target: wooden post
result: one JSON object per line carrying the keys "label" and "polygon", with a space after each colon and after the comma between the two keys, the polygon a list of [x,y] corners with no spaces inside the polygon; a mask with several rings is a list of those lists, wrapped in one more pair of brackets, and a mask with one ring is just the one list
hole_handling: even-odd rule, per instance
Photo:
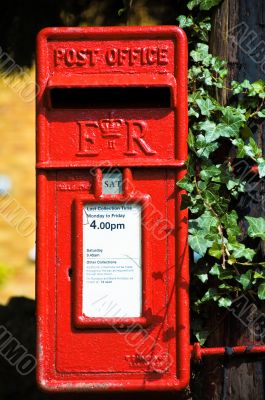
{"label": "wooden post", "polygon": [[[252,81],[259,79],[264,79],[264,74],[258,64],[254,62],[250,52],[245,51],[242,45],[232,40],[229,33],[233,32],[238,24],[243,23],[247,25],[249,30],[256,33],[260,41],[264,39],[264,25],[265,21],[264,14],[265,8],[263,0],[224,0],[217,9],[213,17],[213,26],[210,43],[211,51],[215,54],[228,61],[229,74],[226,80],[226,87],[233,79],[238,80],[248,79]],[[245,355],[241,357],[227,356],[221,359],[218,357],[202,361],[203,372],[201,377],[203,382],[200,388],[204,400],[251,400],[264,398],[263,363]],[[249,345],[257,340],[252,329],[244,324],[242,318],[235,318],[229,310],[223,319],[221,310],[219,315],[212,316],[212,324],[213,332],[208,341],[208,346],[214,346],[223,345],[227,346],[240,345]],[[244,202],[250,210],[250,214],[254,216],[264,216],[264,209],[259,202],[246,196]],[[261,147],[264,142],[264,131],[261,125],[254,127],[256,140]],[[221,104],[226,104],[229,97],[229,90],[218,90],[216,95]],[[253,315],[253,320],[261,314],[263,310],[257,309]],[[264,184],[260,183],[260,191]],[[260,251],[261,257],[264,251]],[[257,184],[253,181],[252,185]],[[250,300],[249,305],[253,304]]]}

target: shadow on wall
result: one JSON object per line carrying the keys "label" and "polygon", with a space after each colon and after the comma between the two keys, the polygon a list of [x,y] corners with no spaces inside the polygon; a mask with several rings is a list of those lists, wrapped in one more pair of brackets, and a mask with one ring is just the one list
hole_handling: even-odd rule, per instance
{"label": "shadow on wall", "polygon": [[[161,393],[157,392],[152,394],[140,393],[108,393],[69,394],[63,394],[55,395],[43,393],[37,388],[35,374],[35,301],[22,297],[15,297],[10,299],[9,303],[5,306],[0,306],[0,400],[53,400],[51,399],[71,400],[134,400],[136,396],[139,400],[143,400],[149,398],[153,400],[161,400]],[[188,400],[187,393],[163,393],[163,400]]]}
{"label": "shadow on wall", "polygon": [[[100,1],[96,0],[39,0],[34,2],[17,0],[1,1],[0,8],[0,52],[7,52],[15,61],[20,67],[30,67],[34,59],[35,43],[36,33],[44,27],[53,26],[77,26],[81,25],[94,26],[103,26],[124,25],[128,24],[137,25],[176,24],[176,19],[179,9],[178,3],[181,4],[181,0],[144,0],[104,0]],[[125,8],[126,4],[131,6],[118,16],[118,11]]]}

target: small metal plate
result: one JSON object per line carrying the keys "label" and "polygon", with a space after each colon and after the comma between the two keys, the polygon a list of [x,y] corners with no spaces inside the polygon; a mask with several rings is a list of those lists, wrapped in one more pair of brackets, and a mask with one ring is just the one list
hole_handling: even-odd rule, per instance
{"label": "small metal plate", "polygon": [[121,194],[123,193],[122,182],[122,173],[118,171],[113,171],[115,172],[103,172],[102,177],[102,193],[105,194]]}

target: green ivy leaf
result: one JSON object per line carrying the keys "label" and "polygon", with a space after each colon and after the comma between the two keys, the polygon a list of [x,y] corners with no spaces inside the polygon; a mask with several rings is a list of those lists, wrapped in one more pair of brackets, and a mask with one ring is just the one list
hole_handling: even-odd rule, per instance
{"label": "green ivy leaf", "polygon": [[188,194],[182,194],[181,205],[181,210],[185,210],[186,208],[191,206],[191,202],[190,197]]}
{"label": "green ivy leaf", "polygon": [[213,300],[213,301],[217,301],[220,297],[220,296],[215,288],[209,288],[201,299],[200,302],[203,303]]}
{"label": "green ivy leaf", "polygon": [[122,8],[118,10],[118,16],[121,16],[125,13],[126,9],[126,8]]}
{"label": "green ivy leaf", "polygon": [[182,200],[181,209],[185,209],[185,208],[189,207],[189,212],[190,210],[191,214],[198,214],[199,212],[203,212],[204,208],[204,206],[201,196],[195,196],[192,194],[187,193],[182,195]]}
{"label": "green ivy leaf", "polygon": [[222,256],[222,252],[221,245],[218,243],[216,242],[215,241],[209,250],[209,254],[214,257],[218,259],[220,259]]}
{"label": "green ivy leaf", "polygon": [[222,0],[202,0],[200,6],[200,10],[209,10],[213,7],[219,4]]}
{"label": "green ivy leaf", "polygon": [[182,179],[178,181],[177,185],[181,188],[185,190],[190,193],[193,192],[194,188],[194,186],[190,181],[188,174],[186,175]]}
{"label": "green ivy leaf", "polygon": [[197,148],[196,152],[199,157],[201,157],[208,158],[212,152],[214,152],[219,146],[219,144],[217,143],[209,143],[204,136],[200,134],[200,135],[197,136],[196,141],[196,148]]}
{"label": "green ivy leaf", "polygon": [[206,42],[208,42],[209,38],[208,33],[211,29],[211,25],[210,18],[208,17],[203,20],[199,22],[199,25],[197,30],[196,31],[197,35],[198,34],[200,40],[202,40]]}
{"label": "green ivy leaf", "polygon": [[212,206],[212,207],[218,214],[222,214],[226,212],[228,208],[228,199],[224,198],[219,192],[219,185],[215,185],[211,184],[207,188],[202,194],[203,199],[207,202],[208,205]]}
{"label": "green ivy leaf", "polygon": [[193,116],[197,118],[199,117],[199,113],[194,109],[195,108],[189,107],[188,116],[191,117]]}
{"label": "green ivy leaf", "polygon": [[[210,70],[206,68],[204,68],[202,75],[202,79],[206,85],[211,86],[213,86],[213,78],[212,74]],[[207,59],[206,58],[203,62],[204,65],[209,65],[207,64],[211,61]]]}
{"label": "green ivy leaf", "polygon": [[199,26],[201,30],[202,29],[209,31],[211,30],[211,19],[210,17],[206,17],[205,19],[199,22]]}
{"label": "green ivy leaf", "polygon": [[258,296],[260,300],[265,300],[265,283],[261,283],[258,288]]}
{"label": "green ivy leaf", "polygon": [[217,129],[217,126],[214,122],[207,120],[198,124],[199,129],[205,131],[205,139],[207,143],[208,143],[212,142],[216,140],[220,137],[221,131]]}
{"label": "green ivy leaf", "polygon": [[205,181],[199,180],[201,181],[197,181],[197,185],[200,191],[202,191],[206,190],[207,186],[208,183]]}
{"label": "green ivy leaf", "polygon": [[239,112],[230,108],[228,109],[223,110],[223,116],[221,119],[219,124],[215,124],[214,122],[207,120],[203,122],[198,125],[200,129],[206,132],[206,140],[209,142],[215,141],[220,137],[228,137],[232,138],[238,135],[242,125],[246,118]]}
{"label": "green ivy leaf", "polygon": [[211,275],[219,277],[219,276],[222,271],[222,267],[220,265],[216,264],[215,263],[211,269],[210,268],[209,274],[211,274]]}
{"label": "green ivy leaf", "polygon": [[257,161],[258,167],[259,177],[262,178],[265,176],[265,159],[263,157],[259,157],[258,159],[257,157]]}
{"label": "green ivy leaf", "polygon": [[240,275],[241,276],[236,278],[236,279],[242,286],[244,290],[249,289],[251,287],[252,279],[252,272],[253,271],[249,270],[245,273]]}
{"label": "green ivy leaf", "polygon": [[190,16],[181,15],[176,18],[176,19],[179,23],[179,26],[184,29],[185,28],[189,28],[194,25],[194,21],[192,17]]}
{"label": "green ivy leaf", "polygon": [[189,104],[196,104],[196,100],[202,98],[206,93],[207,95],[207,93],[204,88],[200,87],[196,91],[189,94],[188,96],[188,100]]}
{"label": "green ivy leaf", "polygon": [[218,305],[219,307],[223,307],[227,308],[231,306],[232,302],[232,300],[230,298],[226,297],[221,297],[218,301]]}
{"label": "green ivy leaf", "polygon": [[236,153],[237,158],[242,158],[246,156],[245,143],[241,138],[237,138],[232,140],[232,144],[236,146],[237,148],[237,155]]}
{"label": "green ivy leaf", "polygon": [[209,165],[202,165],[202,168],[200,174],[201,179],[202,179],[207,182],[207,181],[213,177],[219,176],[221,173],[221,171],[220,166],[214,165],[215,164],[211,164]]}
{"label": "green ivy leaf", "polygon": [[232,286],[227,284],[228,283],[224,283],[218,286],[219,289],[225,289],[229,291],[230,292],[236,291],[234,290],[236,289]]}
{"label": "green ivy leaf", "polygon": [[231,84],[231,85],[233,92],[234,96],[235,94],[239,94],[250,89],[251,87],[250,81],[248,80],[244,80],[244,81],[240,83],[236,81],[232,81]]}
{"label": "green ivy leaf", "polygon": [[252,137],[248,139],[250,140],[249,141],[247,145],[245,145],[245,150],[247,156],[255,158],[257,157],[261,157],[262,153],[261,149],[260,148]]}
{"label": "green ivy leaf", "polygon": [[[201,75],[203,70],[201,66],[197,66],[193,65],[189,70],[188,73],[188,77],[189,81],[193,82],[194,80],[199,79],[199,78]],[[200,97],[200,94],[197,95]]]}
{"label": "green ivy leaf", "polygon": [[206,231],[208,233],[211,228],[212,227],[217,227],[218,225],[218,221],[216,217],[209,211],[205,211],[200,217],[195,220],[200,228]]}
{"label": "green ivy leaf", "polygon": [[224,226],[226,229],[230,237],[235,237],[239,235],[240,235],[241,231],[238,225],[238,216],[236,211],[234,210],[228,213],[225,213],[222,217],[221,221]]}
{"label": "green ivy leaf", "polygon": [[188,145],[190,149],[194,150],[195,146],[195,138],[191,130],[189,130],[188,137]]}
{"label": "green ivy leaf", "polygon": [[208,279],[208,274],[206,273],[197,273],[199,274],[195,274],[201,282],[205,283]]}
{"label": "green ivy leaf", "polygon": [[249,96],[252,96],[259,95],[259,97],[264,98],[265,96],[265,88],[264,81],[260,80],[254,81],[256,82],[251,83],[251,86],[249,90]]}
{"label": "green ivy leaf", "polygon": [[201,330],[203,331],[194,332],[196,338],[202,347],[204,345],[209,335],[209,331],[205,330]]}
{"label": "green ivy leaf", "polygon": [[256,271],[254,273],[254,279],[260,279],[265,280],[265,276],[264,273],[262,274]]}
{"label": "green ivy leaf", "polygon": [[230,270],[223,270],[223,268],[219,276],[219,280],[223,281],[224,280],[229,280],[234,278],[234,272]]}
{"label": "green ivy leaf", "polygon": [[205,99],[197,99],[196,102],[199,108],[200,108],[201,114],[206,116],[209,117],[210,117],[211,113],[211,111],[215,110],[216,107],[215,106],[209,98]]}
{"label": "green ivy leaf", "polygon": [[[248,142],[246,145],[245,143],[241,138],[237,138],[231,141],[238,148],[237,155],[238,158],[242,158],[246,156],[246,155],[252,158],[258,158],[260,159],[260,163],[262,164],[262,162],[261,158],[262,152],[260,148],[252,137],[250,137]],[[261,170],[262,174],[263,172],[263,165],[261,165]]]}
{"label": "green ivy leaf", "polygon": [[207,250],[211,245],[212,243],[211,241],[206,239],[204,233],[195,229],[191,229],[193,230],[190,230],[189,239],[189,244],[193,251],[194,251],[199,254],[199,255],[204,256]]}
{"label": "green ivy leaf", "polygon": [[224,137],[230,137],[232,138],[238,135],[241,127],[242,125],[245,121],[245,117],[241,112],[236,109],[232,107],[225,107],[223,110],[223,117],[222,117],[220,122],[221,122],[218,126],[218,130],[222,131],[221,136]]}
{"label": "green ivy leaf", "polygon": [[247,220],[249,224],[248,231],[249,236],[255,238],[260,238],[263,240],[265,240],[265,219],[262,217],[253,217],[247,216],[246,219]]}
{"label": "green ivy leaf", "polygon": [[264,118],[265,118],[265,109],[260,110],[257,114],[259,116],[257,117]]}
{"label": "green ivy leaf", "polygon": [[200,10],[209,10],[213,7],[219,4],[222,0],[190,0],[187,5],[188,9],[191,10],[198,5]]}
{"label": "green ivy leaf", "polygon": [[195,7],[199,5],[201,1],[202,0],[190,0],[187,5],[188,9],[191,10]]}
{"label": "green ivy leaf", "polygon": [[196,62],[203,62],[205,66],[206,65],[209,65],[212,57],[213,56],[209,54],[209,47],[207,44],[203,43],[198,43],[196,49],[190,52],[190,55],[192,59]]}
{"label": "green ivy leaf", "polygon": [[241,243],[237,242],[229,242],[228,245],[228,250],[233,252],[233,255],[236,259],[243,258],[247,259],[248,261],[252,261],[253,257],[255,256],[255,252],[253,249],[245,247],[245,245]]}
{"label": "green ivy leaf", "polygon": [[235,178],[233,179],[229,179],[226,183],[227,189],[231,191],[233,189],[238,186],[238,185],[240,182],[240,180]]}

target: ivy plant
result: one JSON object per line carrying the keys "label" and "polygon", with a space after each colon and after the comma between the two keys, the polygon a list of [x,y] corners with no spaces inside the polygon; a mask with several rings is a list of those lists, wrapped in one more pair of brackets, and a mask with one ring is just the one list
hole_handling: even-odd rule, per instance
{"label": "ivy plant", "polygon": [[[189,135],[188,139],[189,153],[186,176],[177,184],[187,191],[182,200],[182,208],[189,207],[189,243],[191,250],[191,256],[193,332],[202,345],[208,337],[207,325],[202,320],[202,316],[208,306],[214,304],[218,307],[227,308],[238,295],[244,294],[258,300],[265,300],[265,263],[260,258],[258,250],[260,239],[265,240],[265,219],[261,217],[253,217],[242,211],[238,212],[238,205],[240,198],[248,196],[249,190],[249,180],[262,179],[265,175],[265,161],[261,149],[254,139],[255,126],[265,118],[265,83],[261,80],[252,83],[247,80],[240,82],[232,81],[229,88],[224,85],[228,72],[226,62],[211,54],[208,43],[211,21],[208,10],[219,4],[222,0],[191,0],[186,3],[186,13],[177,17],[177,22],[188,34],[190,53],[189,62]],[[218,90],[226,90],[229,101],[226,106],[219,103],[214,94]],[[195,318],[196,313],[200,318]]]}
{"label": "ivy plant", "polygon": [[[260,182],[265,176],[265,160],[260,149],[255,140],[255,130],[265,117],[265,82],[261,80],[252,83],[246,79],[242,82],[232,81],[227,88],[226,81],[228,73],[227,62],[211,54],[209,47],[209,37],[211,30],[211,11],[223,0],[187,0],[177,3],[181,14],[177,18],[177,24],[184,29],[188,36],[190,53],[188,78],[189,86],[189,134],[188,139],[189,153],[186,176],[177,184],[186,191],[182,199],[182,208],[189,208],[189,234],[191,281],[191,288],[190,292],[192,313],[191,324],[193,333],[202,345],[210,334],[207,324],[209,320],[209,312],[213,307],[225,309],[230,307],[234,299],[243,294],[258,302],[265,299],[265,263],[262,259],[259,249],[261,240],[265,240],[265,218],[249,215],[249,208],[239,207],[242,198],[247,204],[253,196],[251,189],[253,182]],[[228,101],[225,106],[217,100],[217,91],[226,91]],[[124,8],[119,10],[119,16],[129,11],[133,3],[129,0],[123,0]]]}

